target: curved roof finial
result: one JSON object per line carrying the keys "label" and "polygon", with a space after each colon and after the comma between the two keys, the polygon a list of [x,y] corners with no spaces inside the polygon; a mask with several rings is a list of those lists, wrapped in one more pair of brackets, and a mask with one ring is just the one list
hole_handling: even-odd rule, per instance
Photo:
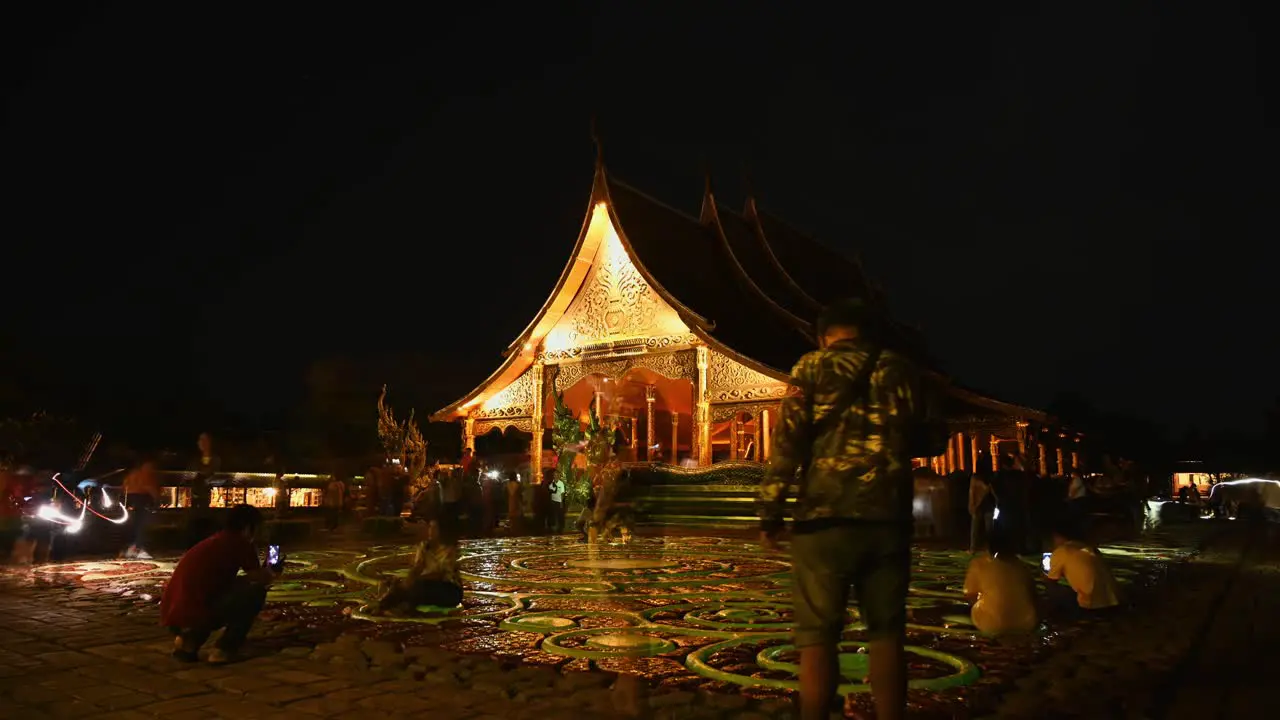
{"label": "curved roof finial", "polygon": [[755,192],[751,174],[749,162],[744,159],[741,164],[741,168],[745,193],[744,208],[744,214],[748,216],[755,216],[757,211],[755,197]]}
{"label": "curved roof finial", "polygon": [[705,153],[701,157],[702,172],[704,177],[704,193],[702,201],[702,207],[700,215],[700,220],[704,223],[711,222],[714,218],[714,208],[715,202],[713,188],[712,174],[709,161]]}
{"label": "curved roof finial", "polygon": [[598,129],[597,115],[594,111],[590,117],[590,131],[591,137],[596,153],[596,164],[597,170],[603,168],[603,148]]}

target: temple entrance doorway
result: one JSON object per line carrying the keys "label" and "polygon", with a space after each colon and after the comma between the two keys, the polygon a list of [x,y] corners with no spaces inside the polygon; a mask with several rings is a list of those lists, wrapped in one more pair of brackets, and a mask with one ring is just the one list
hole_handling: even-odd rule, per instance
{"label": "temple entrance doorway", "polygon": [[712,463],[732,460],[741,461],[762,462],[767,461],[768,434],[772,431],[777,412],[766,413],[759,411],[751,412],[741,411],[733,414],[732,418],[712,424]]}
{"label": "temple entrance doorway", "polygon": [[[612,378],[599,374],[586,375],[564,392],[564,402],[584,425],[588,424],[592,407],[598,413],[601,423],[613,431],[620,458],[624,462],[662,462],[676,464],[695,456],[692,448],[694,385],[690,380],[672,380],[644,368],[632,368],[619,378]],[[551,427],[555,401],[552,395],[543,403],[548,410],[544,422],[546,427]]]}

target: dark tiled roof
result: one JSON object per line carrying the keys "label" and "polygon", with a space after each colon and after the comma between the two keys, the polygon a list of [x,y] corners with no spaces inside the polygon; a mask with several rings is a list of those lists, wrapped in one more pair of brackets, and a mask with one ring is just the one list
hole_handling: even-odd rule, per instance
{"label": "dark tiled roof", "polygon": [[733,350],[783,373],[788,372],[801,355],[814,347],[802,332],[786,322],[768,302],[753,291],[735,268],[726,248],[713,228],[620,182],[610,179],[608,192],[622,231],[636,253],[641,263],[676,300],[714,324],[711,335]]}
{"label": "dark tiled roof", "polygon": [[824,306],[838,300],[853,297],[869,299],[870,295],[864,276],[857,264],[814,239],[766,213],[760,212],[757,216],[766,240],[779,262],[794,281],[811,297]]}
{"label": "dark tiled roof", "polygon": [[717,214],[733,255],[743,270],[763,293],[784,310],[807,324],[812,323],[817,309],[788,282],[783,272],[773,260],[763,238],[750,221],[725,207],[717,205]]}

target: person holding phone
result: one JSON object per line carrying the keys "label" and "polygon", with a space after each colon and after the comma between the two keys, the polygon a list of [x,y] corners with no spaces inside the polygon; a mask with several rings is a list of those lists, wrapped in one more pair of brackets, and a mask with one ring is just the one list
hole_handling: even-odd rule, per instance
{"label": "person holding phone", "polygon": [[200,648],[215,629],[225,628],[217,646],[208,653],[208,662],[215,664],[227,663],[235,658],[265,602],[268,588],[282,570],[284,559],[277,546],[271,546],[276,555],[266,567],[261,564],[253,538],[262,520],[260,511],[250,505],[238,505],[229,510],[225,529],[198,543],[182,557],[165,587],[161,599],[161,623],[175,635],[173,657],[184,662],[196,662]]}

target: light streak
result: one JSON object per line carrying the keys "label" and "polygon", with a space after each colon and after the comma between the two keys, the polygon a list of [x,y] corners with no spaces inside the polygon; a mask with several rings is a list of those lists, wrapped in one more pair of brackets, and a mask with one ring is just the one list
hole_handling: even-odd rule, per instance
{"label": "light streak", "polygon": [[[55,473],[52,478],[53,482],[71,498],[80,505],[80,512],[79,517],[68,516],[50,505],[42,506],[37,512],[37,517],[65,526],[65,533],[74,534],[83,529],[87,511],[102,519],[117,525],[121,525],[129,521],[128,507],[120,503],[121,515],[117,518],[107,517],[90,506],[87,491],[85,499],[81,499],[64,485],[60,479],[60,473]],[[110,508],[115,502],[111,500],[105,487],[99,487],[103,499],[102,504],[104,509]]]}

